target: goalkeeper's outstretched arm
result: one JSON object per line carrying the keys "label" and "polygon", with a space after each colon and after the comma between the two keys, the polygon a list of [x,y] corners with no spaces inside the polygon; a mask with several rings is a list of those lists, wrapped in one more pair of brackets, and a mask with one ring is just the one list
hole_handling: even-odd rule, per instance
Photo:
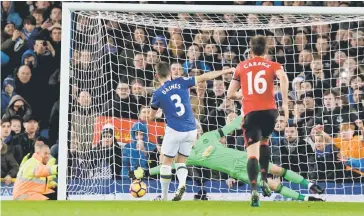
{"label": "goalkeeper's outstretched arm", "polygon": [[234,131],[241,128],[241,125],[243,120],[243,116],[241,115],[237,117],[230,123],[231,124],[225,125],[222,129],[221,127],[221,132],[222,130],[223,134],[219,133],[219,138],[223,136],[227,136],[228,135]]}
{"label": "goalkeeper's outstretched arm", "polygon": [[[160,169],[161,165],[158,165],[158,166],[148,169],[142,169],[140,166],[139,168],[135,170],[129,171],[129,178],[136,179],[140,179],[151,176],[155,175],[160,174]],[[175,169],[175,165],[173,162],[172,167],[172,169]],[[187,162],[186,165],[189,165]]]}

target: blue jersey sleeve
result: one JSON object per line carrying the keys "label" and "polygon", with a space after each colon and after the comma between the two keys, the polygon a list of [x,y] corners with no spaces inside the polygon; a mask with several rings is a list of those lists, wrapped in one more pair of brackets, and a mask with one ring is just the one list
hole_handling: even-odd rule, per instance
{"label": "blue jersey sleeve", "polygon": [[151,103],[151,108],[155,110],[157,110],[160,106],[160,102],[157,95],[157,92],[153,92]]}
{"label": "blue jersey sleeve", "polygon": [[180,78],[179,82],[180,82],[182,87],[185,88],[190,88],[196,85],[196,80],[194,76],[192,77],[184,77]]}

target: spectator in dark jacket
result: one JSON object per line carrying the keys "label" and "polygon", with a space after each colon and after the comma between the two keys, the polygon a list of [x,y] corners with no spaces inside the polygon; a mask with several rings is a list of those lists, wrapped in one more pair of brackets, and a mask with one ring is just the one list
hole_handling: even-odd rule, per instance
{"label": "spectator in dark jacket", "polygon": [[[52,57],[45,54],[45,53],[48,48],[44,47],[45,43],[50,46],[49,42],[46,42],[37,38],[34,47],[34,52],[30,51],[26,51],[24,56],[24,63],[27,63],[27,67],[31,68],[32,75],[31,73],[30,81],[21,87],[31,87],[31,93],[25,92],[28,88],[24,89],[22,93],[18,92],[22,96],[31,98],[31,100],[26,99],[30,104],[33,110],[33,114],[37,116],[41,122],[40,127],[43,129],[48,127],[48,121],[50,114],[52,106],[55,101],[51,96],[53,96],[50,92],[50,87],[48,84],[49,78],[51,75],[53,67]],[[22,75],[18,73],[19,81]],[[27,56],[29,58],[25,58]],[[23,68],[24,66],[20,67]]]}
{"label": "spectator in dark jacket", "polygon": [[16,161],[20,164],[24,156],[28,154],[29,153],[34,151],[34,144],[37,137],[39,126],[37,118],[34,116],[30,116],[29,118],[25,119],[24,123],[25,131],[22,133],[16,135],[12,138],[8,144],[9,150],[9,152],[13,153],[16,160]]}
{"label": "spectator in dark jacket", "polygon": [[280,164],[283,168],[293,170],[291,171],[297,172],[304,176],[307,176],[308,168],[307,164],[308,158],[307,154],[312,154],[312,148],[306,144],[302,138],[298,136],[298,131],[296,125],[290,125],[285,128],[285,139],[282,140],[280,144],[280,154],[279,152],[280,160]]}
{"label": "spectator in dark jacket", "polygon": [[[17,94],[22,96],[23,99],[29,104],[32,109],[33,111],[35,107],[33,107],[36,102],[35,100],[38,95],[38,87],[32,76],[33,74],[32,70],[26,65],[22,65],[24,66],[20,66],[16,74],[15,85],[17,89]],[[39,97],[43,99],[45,98]]]}
{"label": "spectator in dark jacket", "polygon": [[[89,151],[92,147],[94,128],[94,126],[97,114],[96,110],[92,107],[92,97],[88,91],[83,90],[79,94],[77,101],[77,105],[74,110],[71,114],[71,143],[72,141],[71,150],[72,152],[77,151],[81,152],[85,151]],[[79,123],[82,122],[82,124]]]}
{"label": "spectator in dark jacket", "polygon": [[17,95],[13,97],[12,98],[4,115],[3,114],[3,118],[10,118],[15,116],[19,116],[24,119],[29,118],[32,114],[32,110],[30,106],[20,95]]}
{"label": "spectator in dark jacket", "polygon": [[[208,93],[208,97],[207,106],[209,106],[211,110],[212,109],[219,106],[222,102],[222,101],[225,97],[226,89],[224,83],[220,76],[213,81],[212,91],[209,91]],[[210,112],[209,108],[208,109]]]}
{"label": "spectator in dark jacket", "polygon": [[14,79],[10,76],[6,78],[3,83],[3,89],[1,92],[1,113],[3,114],[5,113],[8,106],[13,96],[17,95],[15,91],[15,83]]}
{"label": "spectator in dark jacket", "polygon": [[132,108],[136,108],[137,103],[134,99],[130,94],[130,89],[127,83],[119,83],[115,91],[115,94],[112,100],[105,104],[104,111],[103,110],[104,115],[117,117],[128,118],[137,119],[137,110]]}
{"label": "spectator in dark jacket", "polygon": [[148,106],[149,104],[150,99],[147,95],[147,94],[144,83],[143,81],[139,79],[136,79],[132,81],[131,86],[131,101],[132,101],[130,105],[132,106],[131,109],[131,111],[139,113],[141,109],[142,106]]}
{"label": "spectator in dark jacket", "polygon": [[54,62],[58,64],[59,63],[60,63],[61,45],[61,26],[60,24],[56,24],[51,27],[50,34],[51,39],[50,42],[55,51],[55,57]]}
{"label": "spectator in dark jacket", "polygon": [[122,164],[122,157],[121,146],[117,141],[114,134],[114,129],[112,125],[105,125],[101,133],[101,139],[100,143],[96,146],[92,148],[92,158],[94,161],[94,176],[101,178],[112,179],[116,178],[120,179],[121,168]]}
{"label": "spectator in dark jacket", "polygon": [[34,51],[30,49],[30,50],[25,51],[22,56],[21,59],[21,64],[24,65],[28,65],[30,69],[32,69],[36,68],[38,64],[37,63],[37,57]]}
{"label": "spectator in dark jacket", "polygon": [[10,140],[11,140],[11,126],[10,119],[4,118],[2,119],[1,120],[1,134],[0,141],[6,143]]}
{"label": "spectator in dark jacket", "polygon": [[7,152],[7,146],[5,143],[1,142],[0,141],[1,159],[1,178],[4,178],[4,183],[7,185],[11,184],[11,179],[16,177],[17,173],[19,169],[19,166],[14,157],[12,154]]}
{"label": "spectator in dark jacket", "polygon": [[22,118],[19,116],[14,116],[10,118],[11,128],[11,130],[15,135],[21,133],[23,130],[23,118]]}

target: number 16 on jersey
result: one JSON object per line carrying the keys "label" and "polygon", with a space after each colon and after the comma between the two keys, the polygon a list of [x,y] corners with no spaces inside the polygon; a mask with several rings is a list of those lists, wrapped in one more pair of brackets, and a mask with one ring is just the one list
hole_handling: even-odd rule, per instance
{"label": "number 16 on jersey", "polygon": [[265,70],[261,70],[253,77],[252,71],[251,71],[247,73],[248,89],[248,95],[250,95],[254,94],[254,92],[258,94],[263,94],[266,92],[267,88],[267,82],[265,78],[263,77],[266,75],[266,71]]}

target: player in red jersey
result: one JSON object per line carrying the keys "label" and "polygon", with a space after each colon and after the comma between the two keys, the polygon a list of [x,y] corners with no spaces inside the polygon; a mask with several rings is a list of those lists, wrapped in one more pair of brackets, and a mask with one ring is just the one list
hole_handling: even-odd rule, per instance
{"label": "player in red jersey", "polygon": [[[271,192],[267,186],[267,174],[270,157],[270,148],[268,143],[270,135],[273,131],[278,113],[274,96],[274,81],[276,78],[280,79],[280,83],[283,102],[282,107],[287,121],[288,119],[288,88],[289,82],[286,74],[279,63],[273,62],[265,59],[264,57],[267,51],[265,36],[254,36],[250,41],[250,45],[251,49],[250,53],[251,59],[239,63],[236,69],[228,90],[227,97],[234,100],[242,99],[242,104],[244,115],[243,134],[247,148],[248,159],[247,168],[251,186],[252,197],[251,198],[251,206],[260,206],[259,195],[257,188],[257,181],[259,173],[261,173],[261,178],[262,192],[264,196],[270,196]],[[237,92],[241,87],[241,93]]]}

